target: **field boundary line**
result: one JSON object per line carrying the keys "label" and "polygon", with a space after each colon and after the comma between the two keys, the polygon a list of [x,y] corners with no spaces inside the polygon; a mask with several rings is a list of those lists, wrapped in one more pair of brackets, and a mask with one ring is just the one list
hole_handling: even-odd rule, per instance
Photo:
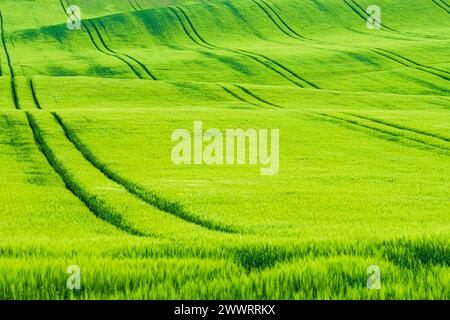
{"label": "field boundary line", "polygon": [[11,60],[6,41],[4,23],[4,19],[1,9],[0,12],[0,20],[1,38],[3,46],[6,56],[8,67],[10,72],[11,92],[14,105],[16,109],[21,109],[20,103],[17,90],[14,71]]}
{"label": "field boundary line", "polygon": [[[397,132],[393,132],[370,126],[371,125],[361,123],[356,120],[348,119],[343,118],[338,116],[324,113],[315,113],[318,115],[335,120],[336,121],[343,122],[366,130],[378,132],[388,136],[393,137],[397,139],[402,139],[410,141],[421,145],[429,150],[437,151],[440,154],[444,153],[445,154],[449,154],[450,148],[448,148],[441,146],[425,142],[421,140],[409,137]],[[389,141],[394,141],[396,140],[386,139]]]}
{"label": "field boundary line", "polygon": [[167,200],[149,191],[137,184],[128,180],[115,172],[97,158],[92,152],[64,122],[62,118],[55,112],[52,112],[53,117],[62,129],[67,139],[93,167],[100,171],[106,178],[122,186],[131,194],[145,203],[165,213],[170,214],[185,221],[213,231],[217,231],[227,233],[238,233],[230,226],[224,226],[215,222],[203,219],[188,212],[178,203]]}
{"label": "field boundary line", "polygon": [[26,116],[34,138],[36,146],[44,156],[49,164],[59,176],[69,191],[76,197],[98,218],[122,231],[135,236],[149,236],[123,223],[122,216],[110,209],[107,211],[98,204],[98,200],[80,187],[71,177],[67,170],[63,167],[55,156],[52,150],[46,142],[42,130],[37,123],[37,122],[31,113],[27,111]]}

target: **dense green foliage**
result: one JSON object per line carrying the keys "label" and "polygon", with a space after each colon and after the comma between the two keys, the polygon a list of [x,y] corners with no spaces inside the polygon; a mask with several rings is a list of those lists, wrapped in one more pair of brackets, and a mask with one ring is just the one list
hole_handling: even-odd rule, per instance
{"label": "dense green foliage", "polygon": [[[450,66],[449,5],[443,0],[377,0],[382,12],[382,30],[368,30],[365,9],[373,0],[164,0],[20,0],[0,0],[2,45],[0,55],[0,299],[65,299],[69,298],[130,299],[450,299]],[[192,130],[195,120],[202,120],[206,128],[280,128],[280,172],[274,176],[262,176],[255,165],[176,165],[171,162],[172,132],[180,127]],[[79,295],[66,289],[68,265],[80,265],[83,285]],[[82,13],[81,30],[67,29],[65,7],[78,4]],[[379,265],[382,276],[382,290],[367,290],[368,266]]]}

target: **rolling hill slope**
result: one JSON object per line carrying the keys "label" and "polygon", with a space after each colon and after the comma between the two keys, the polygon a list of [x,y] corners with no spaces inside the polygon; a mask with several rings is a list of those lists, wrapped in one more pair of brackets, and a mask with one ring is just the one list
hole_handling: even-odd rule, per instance
{"label": "rolling hill slope", "polygon": [[[450,231],[449,185],[450,167],[450,66],[449,5],[444,0],[378,0],[382,13],[382,30],[370,30],[366,27],[368,0],[219,0],[215,1],[89,0],[1,0],[0,81],[0,272],[0,299],[66,299],[71,298],[136,299],[449,299]],[[171,161],[172,132],[180,127],[191,131],[199,119],[206,128],[280,129],[280,169],[275,176],[262,176],[258,165],[176,165]],[[66,287],[68,265],[80,265],[83,276],[82,292],[73,294]],[[371,265],[380,266],[383,277],[382,290],[367,290],[367,268]],[[81,7],[81,29],[70,30],[66,24],[71,15],[70,4]]]}

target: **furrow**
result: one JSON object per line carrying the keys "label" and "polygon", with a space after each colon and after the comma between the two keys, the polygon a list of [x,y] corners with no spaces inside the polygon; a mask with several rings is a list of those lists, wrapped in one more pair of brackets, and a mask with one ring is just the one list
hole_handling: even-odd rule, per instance
{"label": "furrow", "polygon": [[122,220],[121,216],[109,209],[97,199],[82,188],[75,182],[70,174],[59,161],[52,150],[46,142],[44,134],[31,113],[27,112],[26,113],[29,125],[32,131],[35,142],[38,148],[43,154],[52,168],[60,177],[68,190],[78,198],[95,216],[112,225],[118,229],[131,235],[140,236],[144,235],[139,231],[125,224]]}
{"label": "furrow", "polygon": [[121,186],[131,194],[152,207],[157,209],[163,212],[174,216],[184,221],[212,231],[216,231],[228,233],[236,233],[237,231],[230,226],[225,226],[199,217],[188,212],[179,204],[163,198],[149,191],[137,184],[123,177],[112,170],[95,156],[90,150],[64,122],[60,116],[56,113],[52,113],[56,121],[63,130],[66,137],[77,150],[91,165],[102,173],[105,177]]}

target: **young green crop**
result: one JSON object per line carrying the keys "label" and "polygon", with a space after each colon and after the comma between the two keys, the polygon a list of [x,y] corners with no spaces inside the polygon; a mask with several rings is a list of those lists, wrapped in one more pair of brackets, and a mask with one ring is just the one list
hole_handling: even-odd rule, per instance
{"label": "young green crop", "polygon": [[[450,157],[448,27],[448,13],[434,2],[378,0],[382,13],[382,30],[367,30],[364,11],[371,1],[255,0],[179,1],[76,1],[82,12],[81,30],[67,29],[69,0],[5,1],[0,5],[2,20],[0,66],[0,299],[448,299],[450,295],[450,220],[449,195]],[[204,129],[280,129],[280,165],[278,175],[262,176],[258,165],[175,165],[171,158],[173,130],[184,129],[193,132],[194,121],[202,121]],[[68,266],[79,265],[82,277],[81,292],[67,289]],[[373,264],[381,269],[381,290],[367,289],[368,270]]]}

